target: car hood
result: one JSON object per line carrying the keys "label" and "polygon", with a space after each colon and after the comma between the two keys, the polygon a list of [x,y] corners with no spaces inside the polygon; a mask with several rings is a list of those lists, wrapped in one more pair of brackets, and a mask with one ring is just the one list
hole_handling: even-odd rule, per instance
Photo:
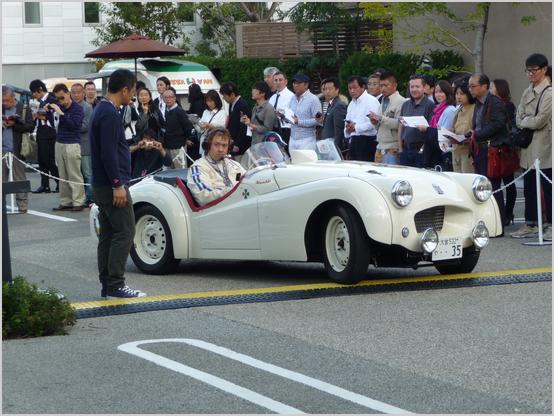
{"label": "car hood", "polygon": [[413,188],[414,194],[418,199],[424,195],[439,196],[443,199],[449,197],[456,199],[467,198],[468,194],[453,177],[451,173],[442,173],[431,170],[414,168],[397,165],[389,165],[364,162],[348,161],[320,162],[295,165],[289,165],[284,169],[276,169],[274,173],[276,181],[281,189],[306,183],[333,178],[347,177],[361,180],[389,195],[396,181],[407,180]]}

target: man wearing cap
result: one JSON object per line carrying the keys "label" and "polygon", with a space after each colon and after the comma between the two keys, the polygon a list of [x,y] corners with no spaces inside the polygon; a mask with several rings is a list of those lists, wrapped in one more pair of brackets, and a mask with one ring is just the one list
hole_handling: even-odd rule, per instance
{"label": "man wearing cap", "polygon": [[306,74],[298,73],[293,79],[293,87],[295,94],[291,99],[290,103],[290,107],[294,114],[292,121],[291,133],[291,138],[289,144],[289,151],[308,149],[315,150],[316,134],[316,127],[318,124],[315,118],[316,114],[321,112],[321,105],[319,99],[309,91],[310,81]]}
{"label": "man wearing cap", "polygon": [[287,145],[281,137],[280,135],[274,132],[267,132],[264,136],[261,143],[268,142],[272,142],[277,144],[280,151],[281,155],[271,155],[271,149],[267,149],[269,155],[272,157],[273,163],[278,163],[284,160],[286,161],[290,160],[287,155],[285,151],[285,146]]}

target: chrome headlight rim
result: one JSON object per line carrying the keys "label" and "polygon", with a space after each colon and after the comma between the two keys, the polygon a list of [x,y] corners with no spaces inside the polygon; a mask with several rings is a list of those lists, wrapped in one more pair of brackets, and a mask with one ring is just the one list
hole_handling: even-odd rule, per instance
{"label": "chrome headlight rim", "polygon": [[394,184],[392,189],[391,194],[392,199],[398,207],[403,208],[407,206],[412,202],[413,198],[413,190],[409,182],[405,180],[399,180]]}
{"label": "chrome headlight rim", "polygon": [[491,182],[487,177],[480,175],[474,181],[472,185],[472,189],[473,195],[476,200],[480,202],[485,202],[491,198],[493,189]]}
{"label": "chrome headlight rim", "polygon": [[472,230],[471,236],[473,243],[476,248],[480,250],[486,247],[490,241],[490,235],[488,229],[481,220]]}
{"label": "chrome headlight rim", "polygon": [[438,233],[432,228],[427,228],[423,233],[421,239],[421,245],[422,251],[426,254],[432,254],[436,249],[438,245],[439,241]]}

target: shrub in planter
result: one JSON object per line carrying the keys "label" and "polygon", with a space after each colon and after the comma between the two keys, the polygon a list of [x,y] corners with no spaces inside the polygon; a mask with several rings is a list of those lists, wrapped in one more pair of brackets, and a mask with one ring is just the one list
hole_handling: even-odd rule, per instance
{"label": "shrub in planter", "polygon": [[75,324],[77,313],[66,298],[60,296],[57,290],[53,288],[46,290],[39,289],[36,283],[29,284],[24,277],[16,276],[12,284],[3,281],[2,288],[2,338],[11,337],[22,337],[31,336],[36,337],[46,335],[60,335],[65,334],[64,326]]}

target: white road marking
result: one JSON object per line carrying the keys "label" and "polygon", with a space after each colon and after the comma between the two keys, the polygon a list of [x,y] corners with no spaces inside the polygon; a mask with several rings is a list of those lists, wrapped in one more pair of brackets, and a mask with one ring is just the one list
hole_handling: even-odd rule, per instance
{"label": "white road marking", "polygon": [[[398,414],[411,414],[413,413],[347,390],[293,371],[282,368],[207,342],[191,339],[162,339],[158,340],[148,340],[132,342],[120,345],[118,349],[140,357],[172,370],[195,378],[267,408],[273,411],[282,412],[282,410],[258,403],[259,398],[270,401],[268,404],[282,406],[292,409],[284,413],[304,413],[280,403],[211,375],[189,367],[156,354],[138,348],[139,345],[146,344],[169,342],[183,343],[200,348],[243,363],[252,367],[257,368],[306,385],[319,390],[383,413]],[[234,387],[239,392],[246,395],[240,395],[221,386],[226,386],[226,384]]]}
{"label": "white road marking", "polygon": [[[69,222],[78,221],[77,219],[63,217],[44,213],[32,210],[28,210],[27,213],[33,215],[47,218],[61,221],[65,222]],[[7,205],[6,210],[11,212],[11,206]],[[17,209],[14,213],[18,213]]]}

